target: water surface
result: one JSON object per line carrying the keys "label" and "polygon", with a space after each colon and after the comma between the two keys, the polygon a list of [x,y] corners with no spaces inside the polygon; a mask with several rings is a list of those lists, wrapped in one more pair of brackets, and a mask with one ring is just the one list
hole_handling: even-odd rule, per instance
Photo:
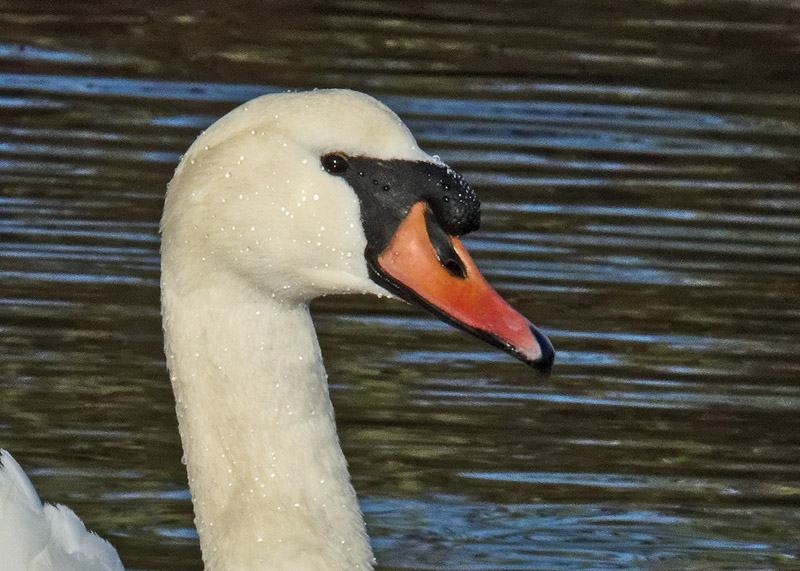
{"label": "water surface", "polygon": [[43,499],[66,503],[118,547],[126,567],[140,571],[201,569],[161,341],[158,293],[158,226],[164,189],[181,154],[201,130],[243,100],[289,88],[352,87],[377,95],[403,117],[424,147],[464,173],[484,202],[482,230],[465,240],[489,281],[551,336],[558,352],[553,378],[542,382],[513,360],[401,303],[358,297],[334,297],[313,304],[342,439],[382,571],[416,570],[651,569],[786,569],[800,566],[800,166],[800,6],[791,1],[637,2],[254,2],[139,2],[127,7],[84,1],[0,3],[0,441],[28,470]]}

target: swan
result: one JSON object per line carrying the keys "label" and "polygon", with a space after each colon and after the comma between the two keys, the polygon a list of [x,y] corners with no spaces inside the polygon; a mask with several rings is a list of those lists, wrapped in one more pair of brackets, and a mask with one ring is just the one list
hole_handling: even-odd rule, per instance
{"label": "swan", "polygon": [[269,94],[239,106],[202,133],[182,158],[167,189],[162,220],[162,315],[166,355],[203,559],[207,571],[369,571],[375,562],[337,435],[324,366],[309,310],[310,300],[329,294],[364,293],[402,298],[513,355],[546,376],[550,372],[555,352],[545,335],[511,307],[486,283],[458,237],[478,228],[481,212],[476,194],[458,173],[421,150],[408,128],[389,108],[367,95],[345,89]]}
{"label": "swan", "polygon": [[87,530],[79,518],[68,508],[62,505],[43,505],[32,484],[16,460],[6,450],[0,450],[0,571],[123,571],[123,566],[115,549],[105,540]]}

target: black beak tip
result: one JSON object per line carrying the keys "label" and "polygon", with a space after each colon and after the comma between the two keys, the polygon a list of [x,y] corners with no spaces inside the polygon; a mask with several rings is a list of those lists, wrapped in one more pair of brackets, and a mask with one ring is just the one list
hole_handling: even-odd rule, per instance
{"label": "black beak tip", "polygon": [[528,361],[528,364],[538,372],[542,377],[546,378],[550,376],[555,358],[555,352],[552,344],[548,338],[540,331],[535,327],[531,327],[530,329],[538,344],[541,350],[541,356],[537,359]]}

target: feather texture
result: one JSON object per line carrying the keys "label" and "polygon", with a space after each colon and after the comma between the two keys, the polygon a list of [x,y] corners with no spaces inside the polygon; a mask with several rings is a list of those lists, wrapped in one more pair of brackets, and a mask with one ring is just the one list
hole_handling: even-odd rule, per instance
{"label": "feather texture", "polygon": [[86,528],[73,511],[62,505],[43,504],[27,476],[13,457],[6,450],[0,450],[0,555],[0,571],[123,571],[123,566],[116,551],[111,544]]}

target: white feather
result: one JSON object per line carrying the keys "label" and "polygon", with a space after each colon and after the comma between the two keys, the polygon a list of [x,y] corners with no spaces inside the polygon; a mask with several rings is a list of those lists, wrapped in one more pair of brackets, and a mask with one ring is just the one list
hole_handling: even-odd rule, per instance
{"label": "white feather", "polygon": [[0,450],[0,571],[122,571],[123,567],[115,549],[106,541],[87,529],[79,518],[67,506],[42,504],[30,481],[20,466],[6,450]]}

